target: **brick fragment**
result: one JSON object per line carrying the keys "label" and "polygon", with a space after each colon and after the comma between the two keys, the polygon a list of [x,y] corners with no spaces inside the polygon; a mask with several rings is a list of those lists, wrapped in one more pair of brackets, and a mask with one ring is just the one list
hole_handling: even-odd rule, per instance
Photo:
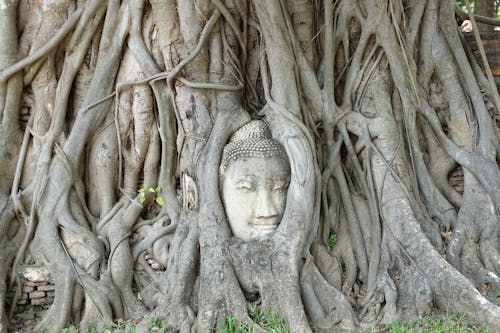
{"label": "brick fragment", "polygon": [[33,286],[23,286],[22,291],[25,293],[30,293],[34,291],[35,289],[35,287]]}
{"label": "brick fragment", "polygon": [[28,309],[27,311],[20,313],[16,314],[16,318],[18,318],[25,321],[28,320],[33,320],[35,317],[35,312],[32,310],[34,309]]}
{"label": "brick fragment", "polygon": [[46,285],[42,285],[37,288],[38,291],[51,291],[55,290],[55,285],[48,284]]}
{"label": "brick fragment", "polygon": [[41,311],[37,311],[36,310],[35,315],[37,318],[41,318],[45,317],[46,313],[47,315],[47,310],[39,310]]}
{"label": "brick fragment", "polygon": [[38,282],[27,280],[25,280],[23,284],[25,286],[29,286],[33,287],[38,286]]}
{"label": "brick fragment", "polygon": [[34,291],[29,294],[29,298],[32,299],[42,298],[46,296],[46,293],[43,291]]}
{"label": "brick fragment", "polygon": [[25,309],[25,305],[17,305],[15,311],[16,313],[20,313],[24,311]]}
{"label": "brick fragment", "polygon": [[54,300],[50,299],[44,298],[37,298],[35,299],[31,299],[31,304],[34,305],[45,305],[50,303]]}

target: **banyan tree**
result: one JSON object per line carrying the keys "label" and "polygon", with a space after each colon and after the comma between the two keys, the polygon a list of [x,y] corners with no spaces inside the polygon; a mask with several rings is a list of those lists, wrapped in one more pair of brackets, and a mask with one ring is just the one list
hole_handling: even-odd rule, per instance
{"label": "banyan tree", "polygon": [[[119,318],[162,318],[174,332],[210,332],[219,318],[231,315],[242,321],[249,320],[249,309],[272,310],[295,332],[355,330],[380,322],[419,317],[437,308],[465,314],[494,330],[500,330],[500,275],[500,99],[488,68],[478,65],[457,27],[454,1],[448,0],[252,0],[0,0],[0,332],[7,332],[13,308],[4,306],[6,291],[19,289],[21,268],[29,262],[47,268],[56,286],[54,302],[37,328],[55,332],[75,322],[83,333]],[[279,218],[261,237],[240,238],[229,224],[227,196],[220,191],[237,160],[252,161],[261,157],[225,152],[238,129],[253,120],[260,124],[269,143],[259,163],[240,163],[248,172],[264,178],[272,149],[286,160],[278,170],[289,170],[282,180],[274,181],[262,202],[240,202],[245,211],[279,198]],[[456,168],[463,172],[463,194],[450,186],[447,175]],[[242,184],[233,195],[253,195],[254,185]],[[163,269],[153,270],[145,257],[153,258]]]}

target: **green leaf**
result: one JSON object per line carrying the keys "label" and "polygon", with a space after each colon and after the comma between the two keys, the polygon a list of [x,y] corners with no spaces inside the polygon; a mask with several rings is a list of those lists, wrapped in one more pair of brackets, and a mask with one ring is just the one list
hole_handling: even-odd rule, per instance
{"label": "green leaf", "polygon": [[149,187],[148,192],[153,193],[155,193],[155,189],[151,188],[150,189]]}
{"label": "green leaf", "polygon": [[138,199],[138,201],[142,204],[146,201],[146,197],[144,195],[140,195]]}
{"label": "green leaf", "polygon": [[332,247],[336,245],[337,241],[337,236],[334,232],[333,234],[331,234],[327,242],[328,246]]}
{"label": "green leaf", "polygon": [[160,193],[162,190],[160,186],[158,186],[153,190],[157,193]]}
{"label": "green leaf", "polygon": [[155,199],[155,200],[158,205],[163,206],[164,204],[164,199],[160,196]]}
{"label": "green leaf", "polygon": [[146,191],[142,188],[141,188],[136,192],[143,193]]}

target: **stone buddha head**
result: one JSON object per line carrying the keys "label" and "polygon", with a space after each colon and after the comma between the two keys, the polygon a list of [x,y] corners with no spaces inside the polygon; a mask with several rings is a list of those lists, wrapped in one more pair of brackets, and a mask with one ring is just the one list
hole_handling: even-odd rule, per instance
{"label": "stone buddha head", "polygon": [[245,242],[264,239],[275,231],[279,224],[285,209],[287,192],[290,180],[290,167],[288,157],[283,147],[278,141],[273,139],[270,130],[264,121],[257,120],[249,122],[236,131],[224,148],[219,172],[223,204],[233,236]]}

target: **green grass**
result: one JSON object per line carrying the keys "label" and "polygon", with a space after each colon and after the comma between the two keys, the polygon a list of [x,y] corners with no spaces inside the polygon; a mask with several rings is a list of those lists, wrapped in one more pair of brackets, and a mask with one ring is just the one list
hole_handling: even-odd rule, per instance
{"label": "green grass", "polygon": [[[469,319],[466,315],[445,313],[436,311],[433,314],[420,319],[406,322],[398,321],[382,323],[370,329],[357,331],[363,333],[494,333],[494,332],[476,324]],[[250,321],[246,322],[239,321],[232,315],[219,318],[216,327],[212,328],[212,332],[223,333],[254,333],[257,325],[266,332],[273,333],[291,333],[291,331],[285,324],[283,319],[269,308],[260,313],[256,307],[249,314]],[[167,329],[164,321],[153,315],[149,320],[148,325],[148,332],[167,333],[173,332]],[[123,323],[114,322],[99,329],[92,329],[90,333],[111,332],[125,328]],[[79,332],[78,326],[72,325],[60,331],[60,333],[75,333]],[[132,326],[130,332],[135,333],[135,326]]]}
{"label": "green grass", "polygon": [[494,333],[485,328],[474,324],[464,315],[455,314],[453,315],[444,315],[434,314],[423,318],[406,323],[402,322],[390,322],[379,325],[379,327],[364,331],[362,333]]}
{"label": "green grass", "polygon": [[219,318],[216,328],[214,328],[214,332],[223,333],[253,333],[255,324],[259,326],[267,332],[274,333],[291,333],[290,329],[285,325],[283,319],[278,314],[274,313],[269,309],[263,312],[260,312],[255,308],[250,314],[251,322],[241,322],[231,315]]}
{"label": "green grass", "polygon": [[[359,332],[366,333],[494,333],[483,327],[473,324],[465,315],[453,314],[455,315],[435,313],[435,314],[416,320],[407,323],[401,322],[390,322],[381,324],[374,328]],[[265,312],[261,313],[255,310],[250,313],[250,317],[252,321],[247,323],[239,321],[232,315],[220,318],[214,332],[223,333],[254,333],[254,325],[258,325],[267,332],[274,333],[291,333],[290,329],[286,327],[282,319],[268,308]]]}
{"label": "green grass", "polygon": [[160,328],[164,328],[165,326],[165,322],[162,320],[161,320],[155,316],[152,316],[149,321],[148,326],[149,329]]}

